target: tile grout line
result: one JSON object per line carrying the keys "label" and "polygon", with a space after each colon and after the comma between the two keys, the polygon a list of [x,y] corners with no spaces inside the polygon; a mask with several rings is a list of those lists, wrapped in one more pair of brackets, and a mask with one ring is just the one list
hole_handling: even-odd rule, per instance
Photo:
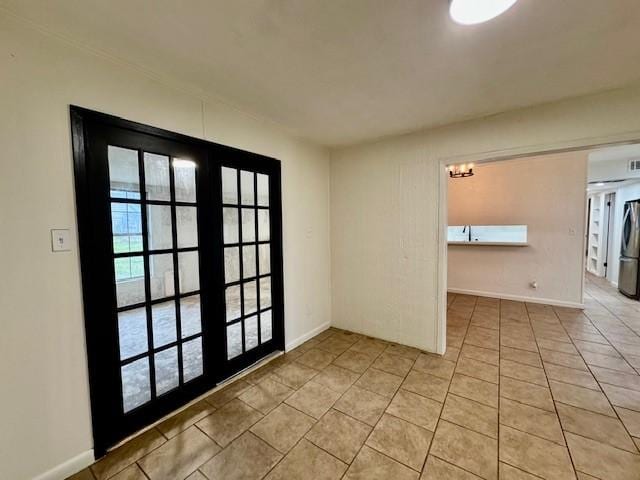
{"label": "tile grout line", "polygon": [[[462,352],[462,348],[468,332],[473,314],[477,304],[477,299],[476,297],[473,306],[466,322],[465,332],[462,336],[462,342],[460,348],[451,377],[450,377],[445,396],[439,416],[434,429],[433,436],[428,449],[423,463],[422,472],[424,473],[425,469],[436,435],[448,397],[452,381]],[[452,304],[455,303],[455,296],[454,299],[447,309],[447,317]]]}
{"label": "tile grout line", "polygon": [[[531,323],[531,319],[528,306],[526,302],[522,302],[524,310],[525,318],[527,326],[533,337],[533,340],[538,350],[537,354],[541,361],[542,367],[533,367],[532,365],[524,364],[520,364],[533,368],[540,369],[545,376],[546,386],[542,386],[538,384],[525,380],[519,379],[515,379],[515,380],[532,385],[539,387],[548,389],[550,393],[551,393],[546,372],[544,368],[544,362],[541,357],[539,352],[540,348],[538,344],[537,339],[536,333]],[[530,432],[524,431],[509,425],[505,425],[512,429],[519,431],[523,433],[549,442],[565,448],[568,453],[568,448],[566,442],[566,438],[564,438],[564,431],[563,434],[563,438],[566,444],[562,445],[549,439]],[[547,410],[520,402],[516,400],[511,400],[523,405],[525,405],[529,407],[549,413],[552,413]],[[562,432],[562,427],[560,422],[558,413],[554,402],[554,412],[560,426]],[[538,476],[526,470],[521,467],[515,467],[520,470],[533,475]],[[575,468],[572,461],[572,468],[575,473]],[[502,425],[501,421],[498,426]],[[507,378],[513,378],[511,377],[507,376]],[[513,346],[508,348],[514,348]],[[513,363],[519,363],[518,361]]]}
{"label": "tile grout line", "polygon": [[[110,475],[102,480],[107,480],[111,479],[126,469],[134,464],[136,464],[141,460],[157,450],[168,442],[168,440],[164,440],[163,442],[154,448],[147,452],[141,457],[127,464],[122,468],[111,475]],[[160,437],[165,438],[159,430],[155,426],[150,429],[131,439],[133,440],[138,438],[146,433],[156,430]],[[88,467],[92,470],[92,474],[97,478],[93,471],[92,467],[99,462],[96,462]],[[140,468],[146,476],[146,473],[140,466]],[[117,448],[119,448],[127,444],[126,443]]]}
{"label": "tile grout line", "polygon": [[[343,397],[350,388],[354,386],[357,381],[365,374],[363,373],[362,373],[346,390],[340,394],[340,396],[323,416],[315,422],[313,426],[306,432],[305,433],[287,453],[282,455],[282,458],[277,462],[273,466],[265,475],[263,478],[264,478],[279,465],[290,452],[297,447],[297,446],[303,439],[310,443],[324,452],[330,455],[334,458],[335,458],[342,463],[346,464],[348,466],[347,467],[344,472],[341,476],[340,478],[343,478],[346,474],[349,469],[349,468],[355,459],[356,459],[362,448],[366,442],[366,439],[365,441],[358,451],[354,456],[350,463],[345,462],[326,450],[307,439],[306,440],[306,436],[310,430],[314,428],[327,413],[333,409],[345,415],[354,420],[364,423],[360,420],[336,409],[334,409],[334,405]],[[389,343],[385,341],[386,345],[385,349],[381,351],[376,355],[374,359],[370,365],[374,365],[373,364],[386,350],[390,344],[391,343]],[[353,372],[353,371],[337,365],[335,365],[336,367],[345,369],[345,370],[349,370],[350,372],[358,374],[358,372]],[[356,334],[361,336],[361,339],[369,338],[373,338],[372,337],[368,337],[360,334]],[[373,427],[367,424],[365,424],[371,428],[372,433],[375,428],[375,424]],[[353,347],[354,346],[356,342],[350,346],[345,352]],[[305,384],[312,380],[315,376],[305,382]],[[327,337],[327,339],[336,334],[334,332],[334,334]],[[293,362],[297,361],[295,359],[291,361]],[[341,354],[336,356],[336,358],[340,356]],[[332,362],[330,365],[333,365],[333,360]],[[335,392],[335,390],[333,391],[336,393],[341,393],[339,392]],[[299,389],[295,390],[299,392]],[[376,422],[376,426],[377,424],[379,422]],[[331,353],[333,352],[329,352],[327,353]],[[292,407],[290,408],[294,408],[296,407]]]}
{"label": "tile grout line", "polygon": [[[289,453],[295,449],[300,443],[304,438],[305,440],[306,435],[313,427],[313,426],[306,432],[298,440],[287,452],[283,454],[276,448],[270,444],[260,437],[256,436],[258,438],[262,441],[264,442],[272,448],[281,455],[281,458],[266,472],[262,478],[264,478],[270,474],[275,468],[282,463]],[[308,380],[304,382],[304,384],[299,387],[300,388],[294,389],[296,391],[290,395],[290,396],[301,389],[307,383],[317,376],[320,372],[317,373],[317,374],[312,377]],[[281,405],[285,403],[283,402],[285,401],[281,402],[273,409],[269,412],[270,415],[270,413]],[[336,334],[336,332],[333,333],[321,341],[323,341],[328,339]],[[291,363],[296,362],[297,358],[300,358],[298,357],[294,358],[296,359],[290,360],[292,361],[288,363]],[[331,455],[332,457],[337,458],[329,453],[330,452],[325,452]],[[319,421],[319,420],[314,423],[314,427]],[[291,406],[287,404],[287,405],[294,409],[296,408]],[[268,414],[266,415],[265,415],[261,418],[265,418]],[[250,428],[245,431],[250,431],[251,426]],[[306,353],[307,349],[306,351],[302,353],[302,354]],[[328,352],[326,353],[331,353],[332,355],[332,352]],[[318,349],[324,351],[326,350]],[[314,443],[313,445],[317,447]],[[299,410],[296,409],[298,412]],[[313,347],[311,348],[316,348],[314,347]],[[303,412],[302,412],[300,413],[305,413]],[[230,445],[232,443],[231,441]],[[345,472],[346,474],[346,469]]]}
{"label": "tile grout line", "polygon": [[[614,316],[616,320],[620,322],[626,327],[632,331],[636,336],[640,338],[640,334],[636,332],[634,328],[629,327],[629,325],[605,304],[601,302],[598,298],[591,296],[598,304],[612,315]],[[584,314],[594,326],[607,341],[610,346],[623,358],[636,373],[640,374],[637,368],[633,367],[626,358],[610,340],[606,336],[602,334],[601,330],[595,325],[589,315],[583,311]],[[601,287],[597,285],[595,286],[603,291],[605,290]]]}
{"label": "tile grout line", "polygon": [[[630,368],[638,374],[637,370],[629,362],[626,358],[615,345],[609,339],[604,333],[603,335],[601,328],[596,325],[593,320],[589,315],[583,311],[584,316],[588,319],[592,326],[599,332],[601,336],[607,340],[609,346],[615,350],[621,359],[623,359]],[[614,312],[610,310],[603,304],[596,299],[594,300],[613,315],[616,320],[620,322],[632,331],[633,331],[636,336],[640,338],[640,336],[621,319]],[[582,352],[578,349],[579,353],[582,354]],[[608,368],[606,367],[597,367],[600,368]]]}
{"label": "tile grout line", "polygon": [[[151,480],[151,479],[147,473],[138,462],[138,461],[131,465],[136,465],[143,475],[147,480]],[[127,468],[129,468],[128,466]]]}
{"label": "tile grout line", "polygon": [[[585,364],[590,373],[600,388],[600,391],[606,399],[609,404],[615,415],[615,417],[620,423],[629,437],[631,438],[631,441],[634,445],[635,447],[635,442],[633,441],[633,437],[630,433],[627,426],[626,425],[622,420],[620,417],[618,412],[606,393],[605,389],[603,388],[602,387],[601,383],[603,383],[609,385],[605,382],[600,382],[596,376],[593,372],[590,367],[591,367],[584,359],[580,351],[575,345],[573,338],[568,334],[570,333],[566,332],[569,337],[571,341],[571,343],[578,352],[578,354]],[[582,313],[590,324],[600,332],[600,330],[596,327],[588,316],[582,312]],[[563,324],[561,319],[560,322],[562,326],[566,330],[566,329]],[[603,443],[597,440],[593,439],[589,439],[593,441],[598,441],[599,443]],[[591,413],[596,413],[602,415],[601,413],[597,412],[593,412]],[[557,316],[557,314],[554,308],[554,314],[555,312]],[[638,450],[638,448],[636,445],[636,450]],[[563,432],[565,431],[563,427]],[[611,418],[615,418],[613,417],[608,417]],[[612,448],[616,448],[618,447],[614,447]],[[555,398],[554,401],[555,403]],[[569,432],[572,433],[574,432]],[[605,444],[608,445],[610,444]]]}
{"label": "tile grout line", "polygon": [[[545,362],[540,355],[543,368],[542,368],[552,400],[554,408],[554,412],[562,433],[563,439],[565,444],[564,447],[565,448],[570,460],[574,475],[576,475],[576,471],[577,471],[574,459],[568,444],[562,422],[558,412],[555,398],[549,380],[545,366]],[[565,328],[555,310],[552,308],[551,310],[554,316],[571,341],[571,338]],[[531,318],[529,314],[529,309],[525,302],[525,308],[527,312],[527,316],[530,324],[531,324]],[[538,339],[532,327],[532,329],[536,345],[539,350]]]}
{"label": "tile grout line", "polygon": [[[344,476],[348,470],[351,463],[349,463],[345,462],[340,459],[339,459],[334,455],[320,447],[314,443],[306,439],[306,436],[311,429],[313,429],[313,427],[319,423],[320,419],[314,423],[314,424],[305,434],[301,436],[301,437],[291,449],[285,454],[282,457],[272,468],[266,475],[265,473],[265,477],[281,463],[289,453],[290,452],[298,446],[303,439],[311,443],[316,447],[320,449],[326,453],[337,459],[341,462],[347,464],[347,467],[344,472],[341,476],[340,478],[344,477]],[[360,374],[360,375],[345,391],[340,394],[340,397],[334,402],[332,406],[328,411],[329,411],[334,408],[333,407],[346,393],[362,376],[364,374]],[[381,352],[375,357],[374,362],[384,351],[384,350]],[[350,349],[355,343],[345,350],[345,352]],[[334,334],[328,337],[327,338],[327,339],[336,334],[334,332]],[[341,354],[336,356],[336,359],[340,356],[343,352]],[[333,364],[334,359],[330,365]],[[359,372],[352,372],[357,374]],[[300,388],[295,391],[299,391]],[[352,371],[348,369],[344,369],[347,370]],[[354,461],[355,459],[357,457],[354,457]],[[341,368],[345,368],[343,367],[338,367]],[[329,352],[327,353],[331,353],[333,352]],[[307,381],[305,384],[308,383]],[[356,420],[355,417],[354,420]],[[314,378],[316,377],[311,377]],[[335,392],[338,393],[340,392]],[[345,412],[340,412],[343,413]],[[354,417],[349,417],[352,418]]]}
{"label": "tile grout line", "polygon": [[[358,450],[351,461],[348,464],[348,466],[341,478],[344,478],[352,464],[358,457],[360,453],[366,444],[368,440],[375,430],[376,427],[384,415],[387,409],[397,394],[397,392],[401,389],[401,385],[392,398],[388,401],[382,414],[379,419],[375,423],[375,425],[371,426],[371,430],[367,436],[367,437]],[[403,377],[403,381],[402,384],[415,364],[416,360],[413,360],[412,366],[408,371]],[[371,365],[373,365],[377,359],[385,353],[388,347],[384,349],[386,350],[381,351]],[[360,380],[364,374],[364,372],[352,385],[352,386],[356,384]],[[388,458],[391,458],[376,449],[372,449],[381,454]],[[356,419],[350,415],[340,411],[342,413],[352,418]],[[391,460],[402,465],[405,465],[401,463],[394,459]],[[373,447],[370,447],[367,445],[368,449]],[[340,399],[335,402],[337,403]],[[346,390],[344,393],[346,394]]]}
{"label": "tile grout line", "polygon": [[[607,340],[609,346],[615,350],[618,354],[621,359],[638,375],[638,373],[634,367],[630,364],[626,358],[611,341],[607,338],[606,334],[603,334],[601,329],[595,324],[588,314],[583,312],[584,315],[595,329],[598,331],[601,336]],[[621,319],[620,320],[614,312],[610,312],[616,319],[624,324]],[[576,346],[576,348],[587,365],[590,366],[590,364],[582,357],[582,353]],[[600,368],[604,368],[610,370],[619,371],[605,367],[601,367],[596,365],[591,365]],[[572,342],[573,344],[573,338],[571,338]],[[608,356],[603,354],[601,355]],[[604,309],[605,308],[603,304]]]}
{"label": "tile grout line", "polygon": [[[633,438],[630,434],[626,426],[619,417],[618,413],[614,406],[611,402],[606,394],[605,390],[602,388],[601,384],[606,382],[600,382],[594,374],[590,367],[592,367],[586,361],[582,355],[582,352],[576,347],[573,337],[569,333],[564,324],[562,320],[554,308],[553,310],[559,320],[561,325],[567,334],[569,338],[571,343],[577,351],[579,356],[585,364],[589,372],[594,379],[594,381],[599,385],[600,391],[606,399],[616,416],[615,417],[620,423],[623,427],[625,431],[628,435],[635,447],[635,442],[633,442]],[[594,439],[577,433],[566,430],[565,429],[561,421],[561,426],[564,434],[565,431],[572,434],[572,435],[576,435],[607,446],[619,450],[624,451],[628,451],[619,448],[610,444],[604,443],[599,440]],[[604,415],[602,413],[587,409],[579,407],[575,407],[572,405],[568,405],[573,408],[578,408],[582,410],[587,411],[593,414],[601,415],[610,418],[615,418],[610,416]],[[582,313],[590,324],[606,339],[606,336],[602,335],[599,328],[595,326],[590,318],[582,310],[581,314]],[[573,458],[569,448],[569,452],[573,463]],[[562,402],[556,402],[565,405],[567,405],[566,403]],[[574,385],[574,386],[582,388],[587,388],[583,387]],[[555,397],[553,402],[556,403]],[[609,343],[612,347],[614,346]],[[611,312],[614,316],[613,312]],[[568,442],[567,445],[568,448]]]}

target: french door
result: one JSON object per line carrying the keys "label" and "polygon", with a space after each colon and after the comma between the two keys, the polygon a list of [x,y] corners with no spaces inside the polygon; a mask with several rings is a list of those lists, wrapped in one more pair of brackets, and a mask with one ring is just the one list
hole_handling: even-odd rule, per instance
{"label": "french door", "polygon": [[135,123],[72,106],[71,110],[76,182],[76,191],[95,450],[98,456],[120,440],[184,404],[273,351],[284,348],[280,176],[279,161]]}

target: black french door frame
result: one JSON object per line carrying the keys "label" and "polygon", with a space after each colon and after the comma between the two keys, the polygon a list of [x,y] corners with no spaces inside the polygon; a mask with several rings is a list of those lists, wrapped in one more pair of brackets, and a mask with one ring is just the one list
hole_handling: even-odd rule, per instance
{"label": "black french door frame", "polygon": [[[95,454],[98,458],[118,442],[213,388],[219,383],[275,351],[284,350],[284,308],[280,160],[156,128],[72,105],[70,109],[85,325]],[[109,188],[109,174],[104,161],[104,150],[107,140],[121,147],[138,150],[141,164],[143,152],[161,152],[173,158],[190,158],[196,161],[197,214],[202,337],[203,375],[182,384],[182,348],[178,347],[180,386],[129,412],[123,412],[117,313],[111,219]],[[227,167],[259,173],[269,175],[269,187],[272,339],[228,361],[226,342],[222,181],[221,168]],[[148,265],[150,256],[146,228],[146,211],[142,215],[146,293],[146,309],[150,310]],[[176,224],[174,204],[172,229],[175,285],[179,285],[177,262]],[[140,210],[146,210],[144,169],[140,166]],[[176,305],[176,323],[180,325],[179,299],[184,296],[177,288],[174,294]],[[156,350],[148,337],[150,360]],[[171,198],[175,199],[173,172],[171,178]],[[182,338],[178,330],[176,343],[185,342],[190,338]],[[153,386],[153,368],[149,368],[150,382]],[[147,323],[152,318],[147,310]]]}

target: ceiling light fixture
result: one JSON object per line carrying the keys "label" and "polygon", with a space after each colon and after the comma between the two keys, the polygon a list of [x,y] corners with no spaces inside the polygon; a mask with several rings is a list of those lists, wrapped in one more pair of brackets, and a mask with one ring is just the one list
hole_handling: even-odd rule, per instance
{"label": "ceiling light fixture", "polygon": [[492,19],[505,12],[515,4],[518,0],[451,0],[449,11],[451,18],[457,23],[463,25],[472,25],[482,23]]}
{"label": "ceiling light fixture", "polygon": [[190,160],[178,159],[174,159],[172,162],[173,167],[176,168],[195,168],[196,166],[195,162],[194,162]]}
{"label": "ceiling light fixture", "polygon": [[474,175],[473,170],[473,164],[464,164],[460,165],[454,165],[448,167],[449,175],[452,178],[462,178],[469,177]]}

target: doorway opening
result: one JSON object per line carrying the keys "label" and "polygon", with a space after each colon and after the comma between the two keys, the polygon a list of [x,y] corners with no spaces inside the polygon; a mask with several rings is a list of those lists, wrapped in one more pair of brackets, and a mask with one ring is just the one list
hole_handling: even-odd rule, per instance
{"label": "doorway opening", "polygon": [[635,240],[640,224],[636,220],[637,202],[640,198],[640,171],[636,167],[636,160],[640,158],[640,144],[606,147],[593,150],[589,155],[589,175],[588,194],[591,218],[588,223],[590,230],[588,239],[587,282],[595,287],[607,290],[612,296],[622,295],[636,299],[640,297],[640,284],[638,280],[638,262],[640,262],[640,247]]}
{"label": "doorway opening", "polygon": [[[582,305],[584,217],[585,213],[586,152],[564,152],[482,163],[473,167],[474,175],[466,178],[448,178],[448,291],[454,293],[526,302],[532,302],[571,306]],[[460,232],[469,233],[462,238]]]}
{"label": "doorway opening", "polygon": [[[456,292],[460,295],[485,296],[523,302],[542,303],[575,308],[583,308],[590,275],[586,273],[590,251],[589,240],[592,236],[594,198],[590,195],[597,182],[590,183],[592,170],[590,157],[608,149],[639,150],[638,142],[632,140],[607,144],[571,146],[530,153],[522,150],[510,152],[472,155],[441,160],[440,256],[443,260],[439,265],[440,277],[439,323],[437,344],[440,352],[445,352],[447,341],[446,328],[447,292]],[[570,223],[565,221],[561,229],[565,237],[574,237],[571,252],[553,266],[561,278],[571,271],[572,282],[563,284],[559,291],[572,292],[570,297],[542,296],[541,292],[548,291],[548,281],[541,282],[539,276],[542,269],[526,268],[526,263],[519,262],[513,269],[505,262],[506,256],[497,253],[507,245],[486,245],[481,249],[482,240],[475,245],[451,245],[449,227],[477,227],[513,225],[526,222],[510,218],[507,222],[497,214],[508,204],[511,215],[517,210],[524,212],[535,205],[541,217],[567,206],[565,199],[546,209],[534,200],[539,192],[527,193],[527,182],[537,186],[539,191],[546,194],[548,186],[555,183],[554,177],[566,180],[577,177],[582,186],[579,199],[570,203],[576,211]],[[606,270],[603,269],[603,278],[613,280],[618,274],[620,247],[619,241],[618,214],[622,200],[618,188],[609,188],[601,223],[605,228],[600,250]],[[482,196],[483,188],[478,186],[478,176],[485,169],[520,162],[513,179],[524,179],[516,197],[503,196],[502,202],[494,205],[487,201],[492,193],[485,192],[486,198]],[[547,170],[554,173],[546,182],[544,173],[534,176],[528,175],[525,167],[530,159],[568,155],[583,156],[584,167],[579,171],[558,172],[555,165]],[[470,187],[461,205],[467,204],[460,211],[464,213],[452,220],[449,214],[453,182],[466,182]],[[466,178],[450,178],[449,167],[464,165],[467,169],[473,163],[473,176]],[[528,237],[527,246],[530,251],[540,247],[536,237],[540,230],[530,226],[527,230]],[[498,274],[490,278],[482,275],[488,270],[477,266],[490,257],[493,261],[488,264],[498,268]],[[513,248],[511,256],[523,260],[527,255],[527,247],[520,250]],[[630,187],[639,181],[634,179],[626,179],[624,184],[615,186]],[[571,269],[559,270],[556,265],[566,265],[569,257],[572,264]],[[459,266],[458,275],[450,273],[452,262]],[[556,244],[545,251],[554,254],[562,245]],[[494,194],[509,183],[498,181]],[[524,206],[513,200],[523,196],[527,201]],[[488,219],[480,220],[476,214],[484,212]],[[508,277],[518,273],[521,277],[515,281]],[[515,284],[520,291],[510,291]],[[459,252],[451,259],[453,249]],[[479,287],[474,288],[471,284],[474,280]],[[454,285],[460,278],[462,286]],[[572,181],[572,190],[578,184]]]}

